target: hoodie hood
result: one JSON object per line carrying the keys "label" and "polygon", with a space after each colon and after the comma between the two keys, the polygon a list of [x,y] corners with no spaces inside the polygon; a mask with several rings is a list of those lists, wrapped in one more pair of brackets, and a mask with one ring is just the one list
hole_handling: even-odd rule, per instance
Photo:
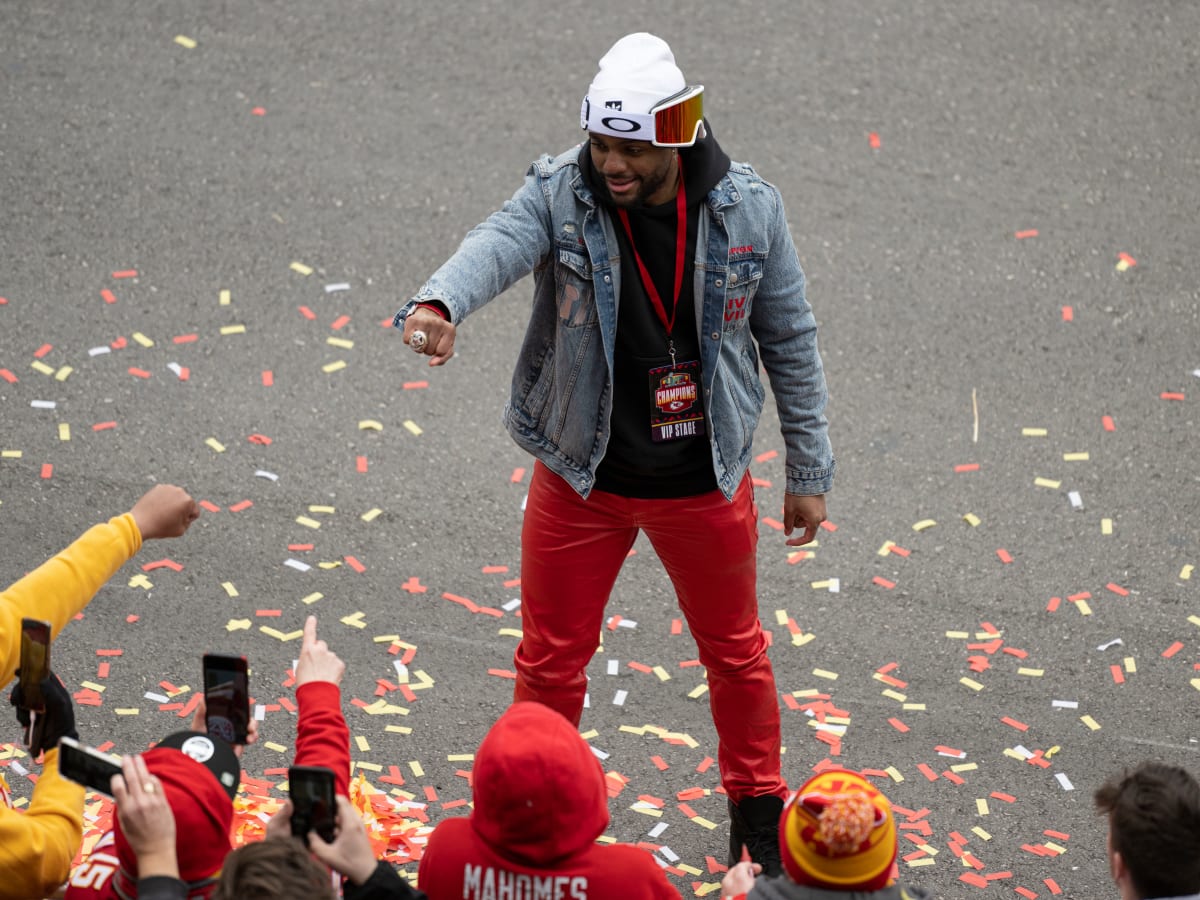
{"label": "hoodie hood", "polygon": [[541,703],[526,701],[514,703],[494,724],[478,748],[474,769],[474,811],[470,819],[477,834],[499,854],[527,865],[544,866],[585,849],[601,835],[609,822],[606,787],[601,765],[576,729],[565,717]]}

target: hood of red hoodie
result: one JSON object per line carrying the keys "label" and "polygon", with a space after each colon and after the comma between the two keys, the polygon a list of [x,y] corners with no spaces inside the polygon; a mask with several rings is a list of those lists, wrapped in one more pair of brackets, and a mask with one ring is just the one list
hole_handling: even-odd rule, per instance
{"label": "hood of red hoodie", "polygon": [[473,771],[474,811],[471,817],[473,828],[499,854],[527,865],[549,865],[594,843],[609,823],[606,786],[601,765],[577,730],[565,717],[539,702],[516,702],[498,719],[479,746]]}

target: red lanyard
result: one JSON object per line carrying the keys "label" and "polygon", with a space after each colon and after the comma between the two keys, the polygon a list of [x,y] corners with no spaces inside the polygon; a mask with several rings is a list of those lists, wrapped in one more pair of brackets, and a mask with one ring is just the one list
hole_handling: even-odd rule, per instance
{"label": "red lanyard", "polygon": [[[643,285],[660,320],[665,327],[668,338],[670,338],[677,311],[684,271],[687,237],[687,225],[686,194],[683,180],[682,163],[679,162],[679,185],[677,193],[677,217],[676,256],[674,276],[674,295],[671,313],[668,317],[663,303],[650,275],[639,254],[635,245],[626,210],[620,207],[617,211],[627,235],[636,260]],[[672,344],[672,358],[674,353]]]}

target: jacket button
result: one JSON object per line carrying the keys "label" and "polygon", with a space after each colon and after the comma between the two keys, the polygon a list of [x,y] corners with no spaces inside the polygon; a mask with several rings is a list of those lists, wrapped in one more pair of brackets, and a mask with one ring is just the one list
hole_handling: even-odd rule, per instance
{"label": "jacket button", "polygon": [[724,282],[720,279],[716,279],[715,282],[715,286],[718,287],[722,287]]}
{"label": "jacket button", "polygon": [[737,273],[730,275],[729,282],[732,286],[738,283],[738,279]]}
{"label": "jacket button", "polygon": [[711,339],[714,340],[719,340],[719,333],[714,331],[711,335]]}

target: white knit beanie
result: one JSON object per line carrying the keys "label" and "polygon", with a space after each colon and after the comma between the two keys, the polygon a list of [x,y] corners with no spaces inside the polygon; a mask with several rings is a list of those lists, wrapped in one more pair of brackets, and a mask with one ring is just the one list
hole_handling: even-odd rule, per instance
{"label": "white knit beanie", "polygon": [[664,40],[648,33],[642,32],[627,35],[618,40],[599,62],[599,68],[584,99],[581,111],[581,127],[589,131],[634,140],[651,140],[654,135],[654,121],[649,112],[661,101],[683,90],[687,84],[670,48]]}

